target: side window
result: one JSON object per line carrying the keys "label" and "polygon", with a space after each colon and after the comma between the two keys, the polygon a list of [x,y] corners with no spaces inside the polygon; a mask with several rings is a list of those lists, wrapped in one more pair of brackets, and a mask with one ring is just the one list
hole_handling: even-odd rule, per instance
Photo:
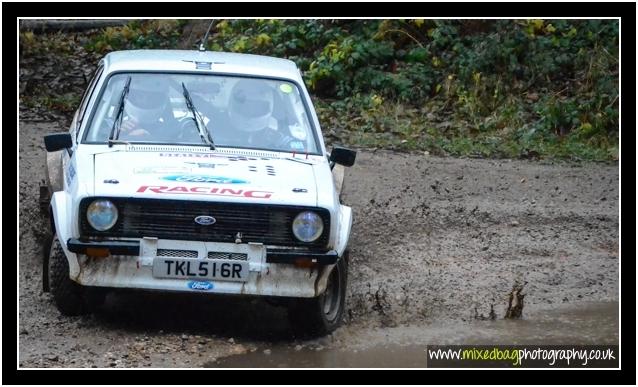
{"label": "side window", "polygon": [[83,120],[89,100],[95,88],[95,86],[103,71],[103,65],[100,64],[96,70],[82,99],[79,110],[77,119],[76,128],[75,127],[76,133],[76,140],[79,133],[79,129]]}

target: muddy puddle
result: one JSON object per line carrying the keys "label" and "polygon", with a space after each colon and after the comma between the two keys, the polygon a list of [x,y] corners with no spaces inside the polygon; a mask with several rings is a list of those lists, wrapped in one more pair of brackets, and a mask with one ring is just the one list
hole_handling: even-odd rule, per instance
{"label": "muddy puddle", "polygon": [[[494,344],[515,345],[618,345],[618,302],[597,302],[577,305],[550,310],[530,311],[523,320],[493,320],[454,324],[437,324],[356,331],[356,326],[345,327],[328,338],[294,344],[262,346],[245,353],[229,356],[206,363],[203,367],[220,368],[422,368],[426,366],[425,352],[428,344],[448,344],[479,345]],[[341,337],[348,337],[349,344],[345,350],[341,344]]]}

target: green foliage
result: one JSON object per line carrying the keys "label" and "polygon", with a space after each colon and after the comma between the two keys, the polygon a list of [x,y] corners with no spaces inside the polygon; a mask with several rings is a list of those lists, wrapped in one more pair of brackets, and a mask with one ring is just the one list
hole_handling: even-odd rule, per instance
{"label": "green foliage", "polygon": [[43,93],[33,97],[22,98],[22,102],[28,107],[33,108],[38,108],[43,107],[52,111],[57,111],[69,114],[70,113],[72,114],[79,105],[80,101],[80,94],[68,93],[61,95],[51,95],[47,93]]}
{"label": "green foliage", "polygon": [[84,45],[85,49],[89,52],[95,52],[103,54],[114,50],[133,49],[146,49],[175,48],[181,37],[181,28],[186,22],[179,20],[168,20],[136,20],[123,27],[108,27],[93,35]]}
{"label": "green foliage", "polygon": [[[409,150],[425,150],[439,154],[497,157],[561,157],[603,160],[618,158],[619,100],[618,20],[420,20],[318,20],[224,19],[217,22],[207,43],[209,50],[250,53],[288,58],[296,62],[310,91],[316,98],[317,111],[324,129],[331,139],[355,146],[387,147]],[[140,20],[123,27],[101,29],[70,43],[53,34],[45,45],[27,33],[20,33],[20,53],[43,55],[49,52],[71,53],[73,44],[80,42],[89,53],[102,54],[111,50],[139,48],[176,48],[185,37],[184,28],[191,22],[175,20]]]}
{"label": "green foliage", "polygon": [[67,56],[73,53],[77,45],[75,37],[70,37],[65,34],[61,33],[48,34],[45,39],[35,34],[31,31],[19,32],[19,51],[21,57],[34,57],[55,54],[53,55]]}

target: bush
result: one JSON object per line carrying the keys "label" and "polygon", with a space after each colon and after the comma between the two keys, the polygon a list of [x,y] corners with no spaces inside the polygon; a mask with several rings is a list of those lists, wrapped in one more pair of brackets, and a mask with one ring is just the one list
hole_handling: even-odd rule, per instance
{"label": "bush", "polygon": [[[296,62],[311,93],[317,97],[317,110],[329,133],[352,145],[387,146],[403,149],[424,149],[444,154],[477,154],[493,157],[518,157],[528,155],[595,158],[617,158],[619,125],[618,104],[618,20],[612,20],[319,20],[242,20],[218,20],[207,43],[210,50],[253,53],[288,58]],[[137,48],[174,48],[185,38],[182,34],[186,20],[133,21],[125,27],[108,28],[76,37],[69,43],[58,35],[50,35],[49,44],[38,43],[30,33],[20,33],[20,55],[45,55],[53,50],[71,56],[75,44],[80,42],[89,53],[102,54],[111,50]]]}

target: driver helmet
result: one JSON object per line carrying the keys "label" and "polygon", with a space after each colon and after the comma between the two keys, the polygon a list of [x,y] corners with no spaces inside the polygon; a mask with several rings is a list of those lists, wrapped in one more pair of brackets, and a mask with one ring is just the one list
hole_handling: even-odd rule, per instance
{"label": "driver helmet", "polygon": [[125,111],[128,116],[140,121],[150,122],[159,120],[162,116],[170,100],[168,95],[169,91],[168,86],[160,76],[154,75],[139,75],[132,78],[130,85],[130,89],[125,107]]}
{"label": "driver helmet", "polygon": [[244,79],[237,82],[233,87],[230,94],[229,109],[229,117],[234,127],[241,131],[250,132],[255,132],[266,128],[269,126],[273,111],[274,103],[274,95],[272,90],[264,80],[250,79]]}

